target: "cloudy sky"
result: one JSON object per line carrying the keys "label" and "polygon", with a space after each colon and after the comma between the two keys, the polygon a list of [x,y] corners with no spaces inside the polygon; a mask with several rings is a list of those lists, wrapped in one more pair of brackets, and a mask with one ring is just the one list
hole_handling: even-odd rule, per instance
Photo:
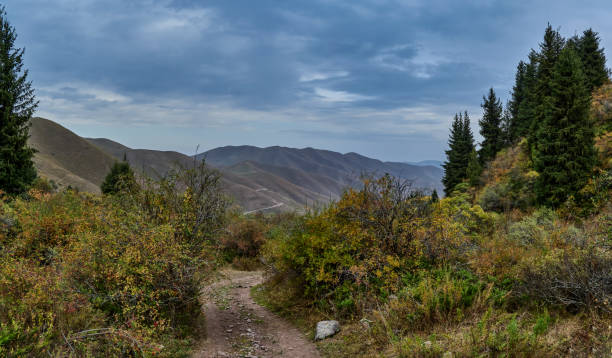
{"label": "cloudy sky", "polygon": [[188,154],[225,145],[240,145],[310,147],[358,153],[385,160],[408,161],[443,159],[450,122],[455,111],[469,110],[474,124],[480,116],[482,95],[492,86],[505,101],[513,82],[515,66],[539,42],[548,21],[568,37],[591,27],[601,34],[603,47],[612,48],[612,7],[608,1],[378,0],[223,0],[219,1],[169,0],[4,0],[8,17],[19,33],[18,45],[26,48],[26,62],[40,102],[38,115],[54,120],[85,137],[106,137],[135,148],[175,150]]}

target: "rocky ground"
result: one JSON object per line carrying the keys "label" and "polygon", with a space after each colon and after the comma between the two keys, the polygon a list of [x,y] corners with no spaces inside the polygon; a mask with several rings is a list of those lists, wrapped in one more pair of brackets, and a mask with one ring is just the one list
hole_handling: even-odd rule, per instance
{"label": "rocky ground", "polygon": [[310,341],[298,330],[271,312],[255,303],[250,295],[251,287],[262,283],[262,273],[226,270],[219,281],[205,288],[202,293],[205,304],[203,308],[206,319],[206,339],[200,343],[199,348],[195,350],[194,357],[203,358],[238,357],[256,357],[261,358],[276,357],[311,358],[320,357],[314,344]]}

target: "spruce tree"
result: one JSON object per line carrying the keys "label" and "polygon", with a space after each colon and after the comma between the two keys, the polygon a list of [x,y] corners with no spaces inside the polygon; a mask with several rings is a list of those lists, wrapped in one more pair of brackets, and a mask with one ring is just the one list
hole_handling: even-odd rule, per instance
{"label": "spruce tree", "polygon": [[546,116],[545,111],[548,105],[544,103],[552,94],[552,78],[556,63],[565,44],[565,40],[556,29],[555,31],[549,23],[545,31],[543,42],[540,45],[540,51],[538,54],[538,64],[537,68],[535,90],[532,95],[535,107],[531,124],[528,135],[529,142],[532,149],[535,142],[539,125],[544,122]]}
{"label": "spruce tree", "polygon": [[587,82],[587,89],[592,92],[596,88],[604,84],[608,78],[608,71],[605,66],[606,64],[606,60],[603,48],[600,48],[600,40],[597,32],[587,28],[579,39],[575,40],[576,44],[576,49],[580,57],[583,67],[584,74]]}
{"label": "spruce tree", "polygon": [[430,201],[431,203],[435,203],[439,201],[439,196],[436,189],[434,189],[430,197]]}
{"label": "spruce tree", "polygon": [[515,143],[517,138],[512,137],[512,131],[513,119],[512,115],[510,111],[510,103],[507,103],[505,108],[503,112],[501,123],[502,141],[504,147],[510,146]]}
{"label": "spruce tree", "polygon": [[101,186],[101,192],[104,194],[115,194],[122,191],[134,189],[136,186],[136,181],[134,173],[129,164],[125,161],[123,162],[115,162],[110,171],[105,178]]}
{"label": "spruce tree", "polygon": [[516,107],[516,114],[513,113],[512,136],[515,141],[522,137],[526,137],[531,129],[535,114],[537,105],[537,95],[536,88],[537,84],[538,54],[532,49],[528,57],[529,57],[529,62],[525,64],[524,75],[522,79],[522,96],[518,105],[514,102],[512,107]]}
{"label": "spruce tree", "polygon": [[503,111],[501,101],[497,98],[494,89],[490,88],[488,96],[483,98],[483,102],[481,106],[483,109],[483,118],[479,121],[480,129],[480,134],[482,135],[483,139],[479,153],[480,162],[483,164],[494,158],[498,151],[502,149],[504,144],[501,126],[502,122],[502,113]]}
{"label": "spruce tree", "polygon": [[445,196],[449,196],[456,185],[461,182],[462,177],[461,173],[462,167],[461,169],[460,151],[463,134],[463,119],[456,113],[452,124],[448,142],[449,148],[446,152],[447,160],[443,165],[444,171],[444,176],[442,180],[444,187]]}
{"label": "spruce tree", "polygon": [[539,174],[536,184],[536,192],[539,202],[543,204],[558,207],[571,195],[575,196],[578,192],[587,182],[592,169],[596,162],[596,151],[594,147],[594,127],[589,115],[590,103],[590,93],[587,87],[580,59],[574,50],[573,46],[567,46],[560,54],[551,74],[551,80],[549,85],[551,92],[543,101],[541,108],[542,114],[542,122],[537,133],[537,139],[533,148],[534,167]]}
{"label": "spruce tree", "polygon": [[517,67],[515,78],[515,83],[512,90],[511,98],[506,107],[510,114],[511,115],[507,118],[506,127],[506,134],[509,142],[512,143],[519,139],[519,110],[521,102],[525,99],[526,93],[526,75],[527,65],[524,61],[520,61]]}
{"label": "spruce tree", "polygon": [[17,35],[15,30],[8,21],[4,7],[0,7],[0,189],[10,194],[18,194],[24,192],[37,176],[32,160],[34,150],[28,147],[27,141],[29,136],[30,121],[38,104],[31,83],[27,78],[29,72],[23,68],[23,59],[24,49],[16,48],[15,43]]}
{"label": "spruce tree", "polygon": [[470,125],[470,119],[467,111],[463,114],[456,114],[453,121],[449,138],[449,150],[446,150],[447,160],[443,165],[445,172],[442,182],[446,196],[450,196],[456,185],[460,183],[467,178],[467,170],[470,154],[474,148],[474,143],[473,136]]}
{"label": "spruce tree", "polygon": [[469,156],[468,163],[466,170],[466,175],[470,185],[475,186],[479,185],[480,181],[480,178],[483,168],[481,164],[477,153],[475,149],[473,149]]}

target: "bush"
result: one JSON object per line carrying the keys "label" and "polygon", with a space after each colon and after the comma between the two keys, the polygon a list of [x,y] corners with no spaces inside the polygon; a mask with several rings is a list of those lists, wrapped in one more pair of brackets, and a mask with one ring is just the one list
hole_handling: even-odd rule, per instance
{"label": "bush", "polygon": [[352,315],[374,305],[378,299],[398,291],[403,285],[403,277],[423,267],[442,265],[462,259],[463,253],[472,249],[481,227],[490,229],[491,219],[479,206],[471,207],[462,194],[433,203],[420,193],[411,190],[407,184],[387,176],[376,180],[366,180],[361,191],[348,190],[338,202],[319,212],[311,213],[296,221],[289,227],[273,230],[265,250],[267,259],[280,274],[295,275],[305,282],[304,296],[310,298],[325,310],[331,310],[340,315]]}
{"label": "bush", "polygon": [[541,300],[549,304],[562,306],[571,311],[586,309],[597,309],[608,312],[612,312],[612,259],[611,252],[591,247],[586,249],[569,251],[563,250],[557,250],[546,256],[532,263],[527,263],[522,270],[522,285],[519,292]]}
{"label": "bush", "polygon": [[509,239],[524,245],[531,245],[535,243],[541,243],[554,228],[554,221],[556,217],[552,210],[544,208],[536,211],[530,216],[526,217],[519,222],[511,225],[508,234]]}
{"label": "bush", "polygon": [[220,193],[216,172],[204,167],[199,167],[182,171],[178,170],[162,182],[144,186],[141,190],[103,197],[77,193],[69,190],[54,195],[32,191],[27,199],[16,199],[11,202],[0,202],[0,244],[3,248],[0,259],[0,356],[136,356],[157,354],[172,357],[186,354],[188,338],[200,311],[198,300],[200,278],[214,267],[215,236],[224,225],[226,203]]}
{"label": "bush", "polygon": [[230,223],[221,239],[222,248],[225,252],[229,261],[234,260],[234,258],[254,258],[259,256],[261,248],[265,241],[265,233],[266,229],[265,225],[256,219],[246,218],[237,218]]}
{"label": "bush", "polygon": [[438,323],[460,322],[470,310],[476,310],[488,307],[492,287],[487,285],[467,271],[446,268],[428,272],[423,276],[418,278],[414,284],[406,286],[397,294],[398,298],[389,302],[387,314],[389,323],[394,330],[410,329],[408,330],[423,329]]}

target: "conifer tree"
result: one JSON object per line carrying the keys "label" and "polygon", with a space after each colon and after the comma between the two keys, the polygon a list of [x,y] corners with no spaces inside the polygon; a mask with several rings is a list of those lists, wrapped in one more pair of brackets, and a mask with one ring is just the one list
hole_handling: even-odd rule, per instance
{"label": "conifer tree", "polygon": [[541,107],[542,113],[542,122],[537,133],[537,139],[533,149],[534,166],[539,174],[536,184],[536,192],[539,202],[543,204],[558,207],[571,195],[575,195],[586,183],[596,161],[596,151],[594,147],[594,127],[589,115],[590,103],[590,93],[587,87],[580,59],[572,46],[567,46],[560,54],[559,58],[553,69],[549,86],[551,90],[550,95],[545,98]]}
{"label": "conifer tree", "polygon": [[536,89],[537,83],[538,61],[538,54],[532,49],[528,57],[529,57],[529,61],[525,66],[525,71],[522,85],[523,87],[523,95],[516,109],[516,117],[513,117],[513,130],[512,137],[516,140],[522,137],[526,137],[531,129],[535,114],[537,105],[537,94]]}
{"label": "conifer tree", "polygon": [[123,162],[115,162],[110,171],[105,178],[101,186],[101,192],[104,194],[115,194],[125,190],[129,190],[136,187],[136,181],[134,173],[129,164],[125,161]]}
{"label": "conifer tree", "polygon": [[565,40],[556,29],[555,31],[549,23],[545,31],[543,42],[540,45],[540,51],[538,54],[538,63],[536,77],[535,91],[532,92],[535,110],[533,114],[533,119],[529,130],[528,137],[531,149],[535,143],[539,125],[544,122],[546,116],[545,111],[548,105],[544,103],[548,98],[552,96],[552,78],[555,65],[565,44]]}
{"label": "conifer tree", "polygon": [[520,61],[517,67],[515,78],[515,83],[512,90],[511,98],[506,107],[509,112],[510,116],[506,118],[505,126],[507,139],[511,143],[515,142],[519,137],[519,110],[521,102],[525,99],[526,93],[526,75],[527,65],[524,61]]}
{"label": "conifer tree", "polygon": [[442,181],[444,185],[445,194],[449,197],[456,185],[460,183],[467,178],[467,168],[470,154],[474,149],[474,140],[470,125],[470,119],[467,111],[462,114],[456,114],[451,128],[451,132],[449,138],[449,150],[446,150],[447,160],[443,165],[445,172],[444,177]]}
{"label": "conifer tree", "polygon": [[27,146],[27,142],[29,135],[30,122],[38,103],[35,98],[34,90],[27,78],[29,71],[23,69],[23,58],[24,50],[14,47],[17,35],[15,30],[8,21],[4,7],[0,7],[0,189],[10,194],[16,194],[24,192],[37,176],[32,160],[35,151]]}
{"label": "conifer tree", "polygon": [[502,138],[503,146],[506,147],[511,145],[516,142],[517,138],[513,138],[512,133],[513,118],[510,109],[510,105],[511,104],[507,103],[502,115],[501,126]]}
{"label": "conifer tree", "polygon": [[446,152],[447,160],[443,165],[444,171],[444,176],[442,180],[446,197],[451,194],[453,189],[461,180],[462,174],[461,176],[460,150],[463,133],[463,119],[456,113],[452,124],[448,142],[449,148]]}
{"label": "conifer tree", "polygon": [[439,201],[439,196],[436,189],[435,188],[432,192],[430,199],[431,204],[432,203],[435,203]]}
{"label": "conifer tree", "polygon": [[466,170],[466,174],[470,185],[473,186],[479,185],[480,180],[480,176],[483,168],[481,164],[477,153],[475,149],[473,149],[469,156],[468,163]]}
{"label": "conifer tree", "polygon": [[497,98],[494,89],[490,88],[488,96],[483,98],[483,102],[481,106],[483,109],[483,118],[479,121],[480,129],[480,134],[482,135],[483,139],[479,153],[480,162],[483,164],[494,158],[498,151],[502,149],[504,144],[503,139],[503,135],[501,127],[502,121],[502,113],[503,111],[501,101]]}
{"label": "conifer tree", "polygon": [[595,87],[596,88],[604,84],[608,77],[608,71],[605,66],[606,64],[606,60],[603,48],[600,48],[600,40],[597,32],[596,32],[591,29],[586,29],[581,37],[576,40],[576,49],[580,57],[583,67],[584,74],[587,82],[587,88],[591,93]]}

